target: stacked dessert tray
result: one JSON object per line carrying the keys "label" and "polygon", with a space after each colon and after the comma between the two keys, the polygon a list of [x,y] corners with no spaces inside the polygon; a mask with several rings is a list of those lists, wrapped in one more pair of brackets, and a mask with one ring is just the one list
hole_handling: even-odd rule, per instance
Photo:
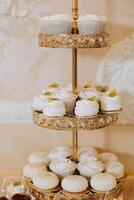
{"label": "stacked dessert tray", "polygon": [[[75,179],[73,183],[76,181],[76,186],[79,182],[81,187],[86,187],[82,190],[78,188],[72,191],[65,187],[66,183],[73,177],[68,177],[64,180],[60,177],[59,184],[55,187],[51,189],[43,189],[43,187],[38,187],[38,180],[35,185],[32,179],[26,176],[27,172],[27,166],[26,171],[24,179],[24,183],[29,193],[30,193],[39,200],[118,200],[122,200],[124,196],[122,196],[124,184],[125,177],[118,178],[112,182],[116,181],[115,187],[111,189],[111,185],[106,191],[101,191],[91,187],[90,180],[80,175],[78,170],[75,170],[74,175],[74,179],[78,177],[78,182]],[[105,112],[99,111],[97,115],[91,116],[78,116],[73,113],[62,116],[45,116],[43,113],[33,109],[33,119],[34,123],[41,127],[56,130],[67,130],[72,131],[72,154],[70,159],[76,163],[78,163],[78,130],[91,130],[103,128],[107,126],[111,125],[117,121],[120,109],[118,110],[107,111]],[[90,34],[83,34],[79,33],[77,21],[78,19],[78,0],[73,0],[73,10],[72,8],[73,18],[72,33],[68,34],[49,34],[41,33],[39,36],[39,44],[41,47],[56,48],[72,48],[72,91],[76,96],[78,91],[77,82],[77,48],[97,48],[108,47],[110,43],[110,36],[108,33]],[[41,180],[45,182],[45,178]],[[100,175],[105,176],[106,174]],[[81,186],[82,182],[84,184]],[[56,181],[56,178],[53,180]],[[49,174],[50,176],[53,174]]]}

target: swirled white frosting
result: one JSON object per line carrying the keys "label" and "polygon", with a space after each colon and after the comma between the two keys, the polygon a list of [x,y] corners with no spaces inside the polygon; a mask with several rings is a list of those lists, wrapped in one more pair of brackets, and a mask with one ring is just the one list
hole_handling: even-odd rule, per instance
{"label": "swirled white frosting", "polygon": [[75,95],[71,92],[60,90],[60,92],[56,93],[53,95],[54,97],[59,99],[63,101],[65,105],[66,111],[68,113],[73,112],[75,104],[75,103],[77,96],[78,95]]}
{"label": "swirled white frosting", "polygon": [[75,113],[77,116],[90,116],[97,115],[99,111],[99,105],[96,101],[84,100],[80,100],[76,102]]}
{"label": "swirled white frosting", "polygon": [[52,101],[47,103],[44,108],[43,111],[44,115],[49,116],[64,116],[65,114],[65,106],[63,102],[62,101],[56,100],[57,101]]}
{"label": "swirled white frosting", "polygon": [[12,1],[10,0],[0,0],[0,15],[7,15],[10,11],[12,3]]}
{"label": "swirled white frosting", "polygon": [[49,167],[51,170],[52,171],[58,175],[62,176],[63,177],[67,176],[68,175],[72,175],[74,172],[76,168],[76,163],[68,159],[62,158],[60,159],[54,160],[50,163]]}
{"label": "swirled white frosting", "polygon": [[42,172],[47,171],[47,168],[45,164],[39,163],[28,163],[30,164],[26,164],[23,169],[23,175],[31,179],[32,179]]}
{"label": "swirled white frosting", "polygon": [[98,160],[97,155],[93,155],[93,154],[89,152],[85,152],[83,153],[79,156],[79,160],[80,162],[85,161],[89,162],[93,160],[96,161]]}
{"label": "swirled white frosting", "polygon": [[56,148],[50,151],[49,155],[49,159],[52,161],[58,159],[64,158],[68,158],[71,157],[72,153],[71,148],[67,147],[59,147],[57,148]]}
{"label": "swirled white frosting", "polygon": [[46,100],[40,97],[34,97],[32,105],[32,109],[36,110],[37,111],[42,112],[44,108],[44,107],[46,104]]}
{"label": "swirled white frosting", "polygon": [[116,178],[120,178],[124,177],[124,165],[122,163],[115,161],[110,161],[112,162],[107,163],[106,168],[106,172],[109,173],[110,173],[116,177]]}
{"label": "swirled white frosting", "polygon": [[69,175],[71,176],[67,176],[63,179],[61,184],[63,189],[66,191],[73,193],[77,193],[85,191],[88,187],[88,180],[87,182],[86,178],[83,177],[78,175]]}
{"label": "swirled white frosting", "polygon": [[114,176],[108,173],[99,173],[101,174],[97,174],[91,178],[90,182],[91,186],[94,190],[104,192],[114,189],[117,185],[117,184],[116,180]]}
{"label": "swirled white frosting", "polygon": [[63,85],[60,90],[62,91],[71,92],[72,92],[72,84],[65,84],[67,85]]}
{"label": "swirled white frosting", "polygon": [[106,163],[112,161],[118,161],[118,157],[114,154],[110,152],[106,152],[98,154],[98,157],[102,162]]}
{"label": "swirled white frosting", "polygon": [[94,147],[80,147],[78,150],[78,156],[81,156],[81,154],[86,153],[88,153],[92,155],[97,155],[98,152],[97,151]]}
{"label": "swirled white frosting", "polygon": [[29,157],[28,161],[30,162],[28,163],[43,163],[47,165],[50,163],[49,156],[48,157],[48,152],[33,152]]}
{"label": "swirled white frosting", "polygon": [[58,178],[54,173],[50,172],[44,172],[42,173],[41,173],[35,177],[34,176],[33,183],[34,185],[40,189],[46,190],[50,190],[57,187],[59,183],[59,179]]}
{"label": "swirled white frosting", "polygon": [[108,95],[106,94],[102,96],[100,100],[101,102],[101,110],[106,111],[116,110],[120,110],[122,108],[121,97],[117,95],[118,96],[111,97]]}
{"label": "swirled white frosting", "polygon": [[78,162],[80,163],[77,165],[77,167],[81,175],[87,177],[91,177],[96,174],[101,172],[105,169],[104,164],[100,161],[95,160],[90,160],[89,162],[87,161]]}
{"label": "swirled white frosting", "polygon": [[61,91],[55,94],[54,97],[57,98],[61,99],[62,100],[69,100],[67,99],[71,100],[69,99],[74,100],[76,100],[77,96],[71,92],[61,90]]}
{"label": "swirled white frosting", "polygon": [[86,88],[84,89],[80,92],[79,97],[84,100],[86,100],[90,98],[91,97],[96,97],[97,100],[99,98],[99,94],[97,90],[93,88]]}

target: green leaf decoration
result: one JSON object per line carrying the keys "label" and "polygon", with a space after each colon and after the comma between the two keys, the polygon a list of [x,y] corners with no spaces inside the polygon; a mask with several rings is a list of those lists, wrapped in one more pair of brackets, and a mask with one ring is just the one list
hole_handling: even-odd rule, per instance
{"label": "green leaf decoration", "polygon": [[46,96],[51,96],[52,94],[52,93],[48,91],[43,94]]}
{"label": "green leaf decoration", "polygon": [[94,96],[87,99],[91,101],[96,101],[96,97]]}
{"label": "green leaf decoration", "polygon": [[48,98],[48,102],[56,101],[60,101],[60,99],[56,98]]}
{"label": "green leaf decoration", "polygon": [[60,85],[56,83],[52,83],[47,87],[52,88],[58,88],[59,86]]}
{"label": "green leaf decoration", "polygon": [[92,86],[92,84],[90,83],[88,83],[84,85],[85,90],[87,88],[91,88]]}
{"label": "green leaf decoration", "polygon": [[118,95],[118,94],[116,90],[112,90],[109,94],[110,97],[114,97]]}
{"label": "green leaf decoration", "polygon": [[13,186],[20,186],[21,184],[21,182],[19,181],[15,181],[17,182],[14,182]]}

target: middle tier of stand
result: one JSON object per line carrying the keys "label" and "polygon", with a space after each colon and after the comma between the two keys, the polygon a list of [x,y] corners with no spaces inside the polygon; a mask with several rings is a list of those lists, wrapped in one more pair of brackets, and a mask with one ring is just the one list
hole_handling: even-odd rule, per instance
{"label": "middle tier of stand", "polygon": [[41,127],[54,130],[66,130],[71,131],[72,129],[85,130],[93,130],[103,128],[110,125],[114,124],[118,119],[118,112],[101,113],[95,116],[91,117],[78,117],[71,115],[60,117],[50,117],[46,116],[42,113],[35,111],[33,111],[33,120],[35,124]]}
{"label": "middle tier of stand", "polygon": [[39,36],[39,43],[40,47],[57,48],[99,48],[108,47],[110,44],[110,36],[108,33],[98,34],[94,35],[96,34],[47,34],[41,33]]}

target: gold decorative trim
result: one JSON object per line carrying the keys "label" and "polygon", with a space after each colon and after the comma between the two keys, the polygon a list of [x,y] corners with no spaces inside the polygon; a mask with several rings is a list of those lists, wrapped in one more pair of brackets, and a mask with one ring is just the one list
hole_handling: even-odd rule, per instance
{"label": "gold decorative trim", "polygon": [[27,191],[39,200],[104,200],[106,196],[107,198],[105,199],[110,200],[115,199],[119,197],[122,193],[123,192],[125,179],[120,179],[122,180],[118,182],[117,186],[114,190],[107,192],[102,192],[92,191],[91,188],[88,188],[85,192],[79,193],[70,193],[63,190],[60,186],[56,188],[53,190],[48,191],[44,190],[41,190],[34,186],[31,180],[25,177],[24,180],[24,184],[27,189]]}
{"label": "gold decorative trim", "polygon": [[90,117],[80,117],[72,116],[56,117],[48,117],[43,114],[36,111],[33,111],[33,120],[35,124],[41,127],[54,130],[71,130],[75,128],[81,130],[93,130],[103,128],[110,125],[114,124],[118,119],[118,113],[101,113],[96,116]]}
{"label": "gold decorative trim", "polygon": [[93,35],[95,34],[45,34],[41,33],[40,35],[39,33],[39,43],[40,47],[57,48],[99,48],[106,47],[110,46],[110,36],[108,33]]}

